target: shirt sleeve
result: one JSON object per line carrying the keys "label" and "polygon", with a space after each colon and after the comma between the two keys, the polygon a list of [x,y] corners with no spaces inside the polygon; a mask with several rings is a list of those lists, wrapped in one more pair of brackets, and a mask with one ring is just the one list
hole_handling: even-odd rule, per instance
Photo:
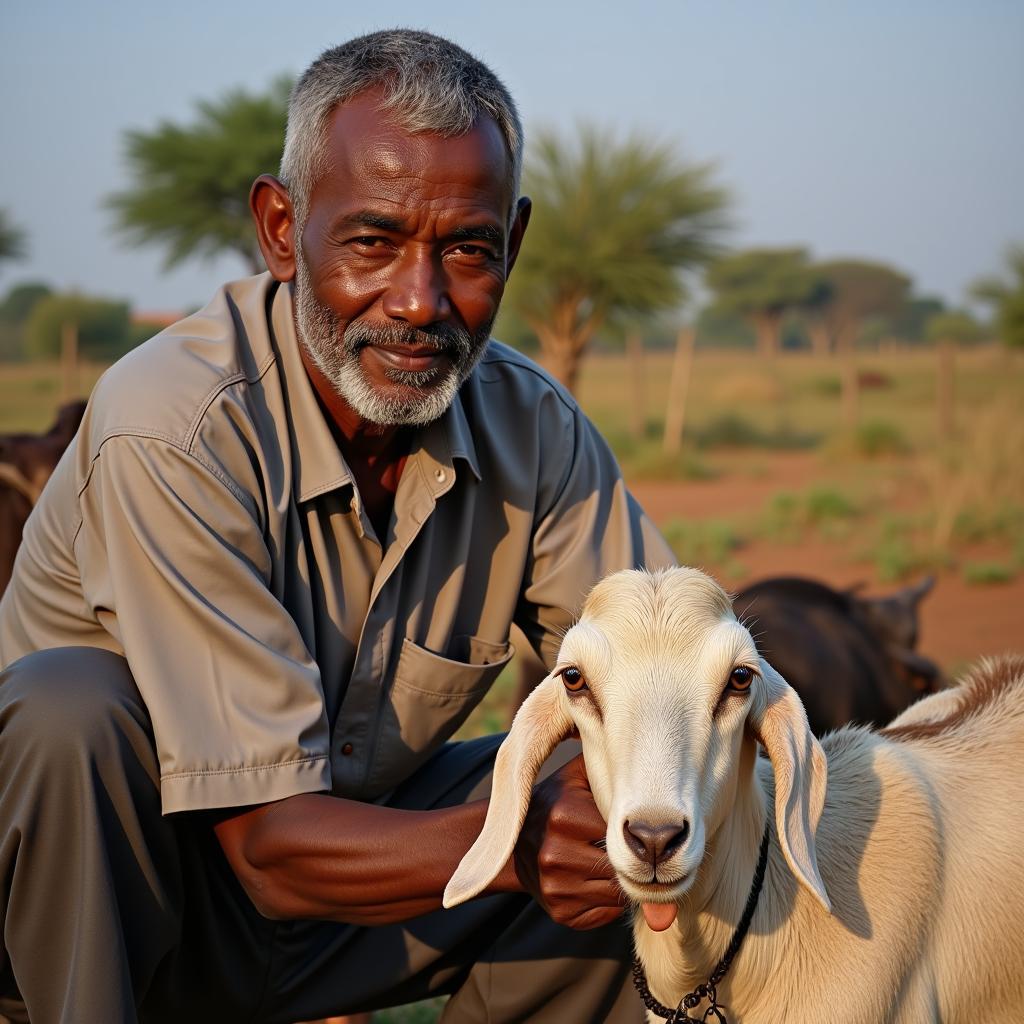
{"label": "shirt sleeve", "polygon": [[548,495],[548,503],[540,509],[535,527],[530,562],[516,621],[546,666],[553,667],[563,635],[578,617],[584,598],[595,583],[610,572],[633,568],[659,569],[677,564],[670,548],[627,489],[615,459],[605,441],[578,408],[566,426],[562,444],[550,446],[553,453],[568,452],[568,459],[560,459],[561,475],[540,492]]}
{"label": "shirt sleeve", "polygon": [[82,524],[74,543],[85,596],[98,620],[121,645],[151,718],[159,761],[163,812],[249,805],[330,788],[329,737],[319,672],[290,615],[270,591],[271,558],[257,518],[255,501],[248,505],[230,482],[172,443],[150,437],[116,436],[102,444],[80,496]]}

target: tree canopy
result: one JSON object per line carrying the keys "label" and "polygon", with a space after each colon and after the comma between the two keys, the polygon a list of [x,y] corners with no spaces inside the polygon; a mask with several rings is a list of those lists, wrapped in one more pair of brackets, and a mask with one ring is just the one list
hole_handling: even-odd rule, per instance
{"label": "tree canopy", "polygon": [[42,282],[26,282],[11,287],[0,302],[0,322],[13,325],[20,326],[26,322],[35,306],[43,299],[53,293],[50,286]]}
{"label": "tree canopy", "polygon": [[710,165],[685,163],[668,147],[637,137],[621,140],[592,126],[582,126],[574,139],[565,140],[552,130],[540,131],[528,156],[523,191],[534,200],[533,216],[505,300],[511,312],[522,318],[537,336],[551,370],[571,389],[575,384],[579,361],[594,334],[611,321],[631,318],[678,306],[686,292],[680,272],[703,264],[718,252],[728,200],[725,190],[714,182]]}
{"label": "tree canopy", "polygon": [[991,277],[980,279],[972,285],[971,292],[974,298],[992,306],[995,311],[995,326],[1001,340],[1010,347],[1024,348],[1024,245],[1018,244],[1011,247],[1007,254],[1009,280]]}
{"label": "tree canopy", "polygon": [[985,340],[988,333],[975,317],[965,310],[950,310],[934,314],[928,321],[925,330],[926,340],[933,343],[941,343],[950,342],[959,346],[968,346]]}
{"label": "tree canopy", "polygon": [[18,259],[25,255],[26,249],[24,232],[10,220],[6,209],[0,208],[0,262]]}
{"label": "tree canopy", "polygon": [[24,349],[27,356],[39,359],[57,358],[61,350],[61,333],[66,323],[74,324],[78,332],[78,349],[85,356],[99,360],[113,359],[120,355],[138,339],[133,337],[130,322],[130,311],[128,303],[89,296],[78,293],[50,294],[36,303],[25,327]]}
{"label": "tree canopy", "polygon": [[801,248],[783,249],[749,249],[724,256],[710,265],[704,280],[715,294],[715,304],[721,311],[736,313],[747,319],[755,328],[761,353],[770,354],[778,350],[783,316],[790,309],[802,306],[814,300],[821,290],[821,281],[811,270],[807,251]]}
{"label": "tree canopy", "polygon": [[826,295],[817,312],[835,346],[841,348],[853,346],[866,319],[875,316],[894,316],[904,308],[911,284],[910,278],[891,267],[881,263],[858,260],[837,260],[815,264],[814,271],[827,285]]}
{"label": "tree canopy", "polygon": [[187,125],[163,121],[154,131],[131,131],[126,134],[127,160],[133,183],[127,190],[108,196],[107,205],[113,211],[117,228],[133,245],[159,244],[166,248],[165,267],[170,268],[193,256],[212,257],[226,252],[238,254],[254,274],[264,268],[248,207],[248,194],[253,181],[260,173],[277,171],[282,154],[290,82],[284,78],[276,80],[266,93],[256,95],[234,89],[219,100],[199,102],[195,120]]}

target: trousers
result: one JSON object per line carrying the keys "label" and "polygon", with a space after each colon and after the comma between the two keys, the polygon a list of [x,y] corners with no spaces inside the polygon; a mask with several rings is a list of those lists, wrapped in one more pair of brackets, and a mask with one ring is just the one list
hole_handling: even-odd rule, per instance
{"label": "trousers", "polygon": [[[395,925],[371,928],[317,920],[270,921],[256,911],[224,858],[207,813],[161,814],[157,761],[150,720],[125,659],[105,650],[69,647],[27,655],[0,673],[0,1019],[37,1024],[140,1024],[255,1022],[281,1024],[398,1005],[449,993],[443,1024],[599,1024],[642,1024],[642,1005],[630,985],[630,938],[624,921],[584,933],[558,925],[534,902],[521,894],[492,896]],[[447,745],[385,802],[397,808],[429,810],[487,796],[499,736]]]}

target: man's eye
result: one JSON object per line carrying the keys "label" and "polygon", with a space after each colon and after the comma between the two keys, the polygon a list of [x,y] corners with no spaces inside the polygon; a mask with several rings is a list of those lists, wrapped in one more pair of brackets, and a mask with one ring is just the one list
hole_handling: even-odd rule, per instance
{"label": "man's eye", "polygon": [[359,236],[349,240],[353,243],[365,247],[379,247],[387,244],[388,240],[379,236]]}
{"label": "man's eye", "polygon": [[464,243],[455,247],[450,251],[453,255],[480,260],[481,259],[497,259],[495,252],[487,247],[474,244]]}
{"label": "man's eye", "polygon": [[587,688],[587,683],[581,671],[576,666],[569,666],[560,672],[565,688],[571,692],[578,692]]}

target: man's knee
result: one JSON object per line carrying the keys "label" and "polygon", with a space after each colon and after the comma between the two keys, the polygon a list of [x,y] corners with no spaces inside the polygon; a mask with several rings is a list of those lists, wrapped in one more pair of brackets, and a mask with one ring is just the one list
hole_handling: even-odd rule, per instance
{"label": "man's knee", "polygon": [[95,648],[69,647],[37,652],[23,657],[0,672],[0,744],[33,753],[35,758],[72,757],[77,760],[82,752],[99,752],[121,744],[125,736],[149,735],[150,727],[145,708],[124,658],[111,652]]}

